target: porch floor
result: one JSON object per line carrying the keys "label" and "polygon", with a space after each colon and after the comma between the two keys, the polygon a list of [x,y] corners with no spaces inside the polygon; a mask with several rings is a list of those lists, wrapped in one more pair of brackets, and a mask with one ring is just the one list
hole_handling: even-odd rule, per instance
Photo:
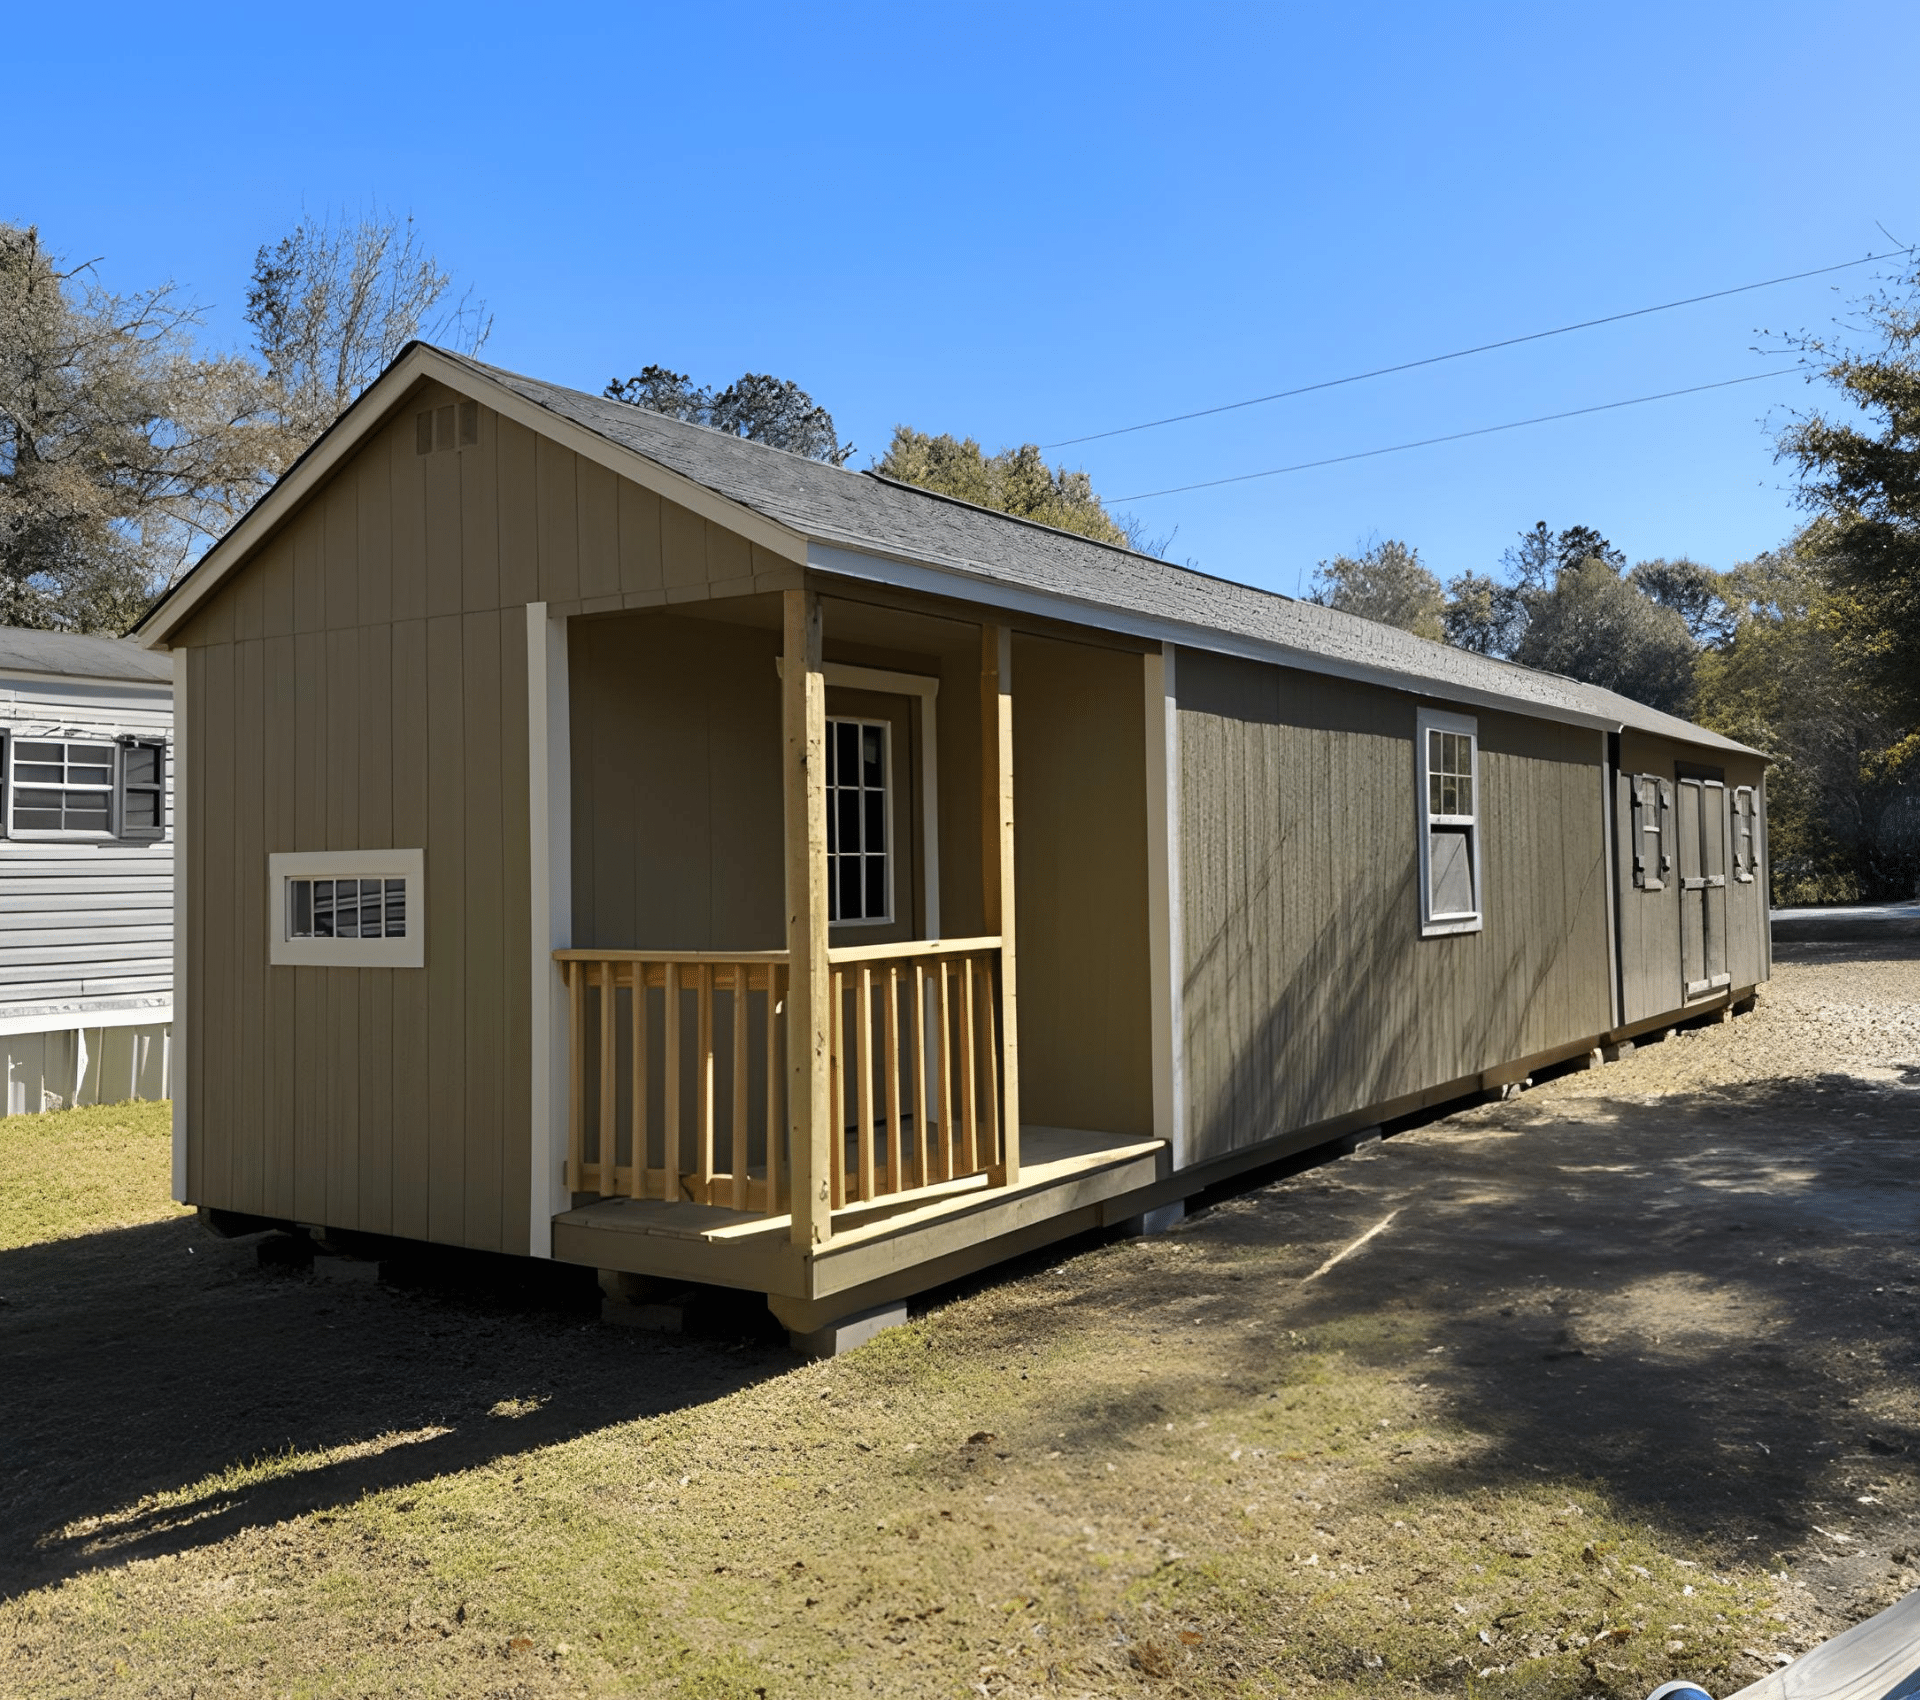
{"label": "porch floor", "polygon": [[1022,1125],[1020,1179],[1009,1187],[992,1188],[981,1175],[896,1197],[834,1211],[832,1239],[807,1258],[790,1243],[791,1218],[659,1200],[600,1199],[554,1217],[553,1256],[564,1261],[818,1300],[883,1281],[911,1292],[964,1272],[954,1260],[974,1268],[1101,1222],[1100,1207],[1162,1179],[1166,1142],[1157,1139]]}

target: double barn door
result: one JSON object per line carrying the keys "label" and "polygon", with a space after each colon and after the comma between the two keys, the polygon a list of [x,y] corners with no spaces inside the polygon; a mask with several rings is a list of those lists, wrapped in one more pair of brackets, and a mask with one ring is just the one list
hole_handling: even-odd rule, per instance
{"label": "double barn door", "polygon": [[1728,792],[1723,782],[1691,778],[1677,781],[1678,872],[1680,889],[1681,949],[1684,994],[1689,1001],[1726,988],[1731,982],[1728,954]]}

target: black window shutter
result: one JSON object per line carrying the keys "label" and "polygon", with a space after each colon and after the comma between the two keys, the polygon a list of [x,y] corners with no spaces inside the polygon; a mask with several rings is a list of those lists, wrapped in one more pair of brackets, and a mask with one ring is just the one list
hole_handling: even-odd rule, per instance
{"label": "black window shutter", "polygon": [[166,744],[158,740],[126,740],[119,751],[116,811],[119,837],[124,840],[153,841],[163,838],[165,830],[165,782]]}

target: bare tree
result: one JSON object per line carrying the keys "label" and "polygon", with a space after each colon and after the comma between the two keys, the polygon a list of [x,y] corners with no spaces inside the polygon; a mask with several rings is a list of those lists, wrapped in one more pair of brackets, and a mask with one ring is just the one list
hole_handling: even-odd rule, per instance
{"label": "bare tree", "polygon": [[414,338],[440,342],[467,353],[478,352],[491,332],[492,316],[470,288],[452,298],[452,278],[424,246],[412,218],[383,213],[352,221],[307,213],[279,243],[259,248],[245,308],[273,391],[283,433],[282,467],[326,429]]}
{"label": "bare tree", "polygon": [[37,229],[0,225],[0,624],[92,631],[121,631],[261,492],[278,431],[258,369],[242,358],[196,356],[192,339],[200,311],[172,286],[118,295],[98,283],[92,262],[67,267],[42,245]]}

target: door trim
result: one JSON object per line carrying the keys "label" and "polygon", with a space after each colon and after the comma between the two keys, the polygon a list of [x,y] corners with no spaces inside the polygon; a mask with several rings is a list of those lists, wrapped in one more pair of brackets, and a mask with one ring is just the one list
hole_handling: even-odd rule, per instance
{"label": "door trim", "polygon": [[[914,757],[921,780],[923,853],[921,860],[922,910],[928,940],[940,939],[937,736],[937,697],[940,681],[936,677],[826,661],[820,669],[826,686],[919,698],[921,712],[916,721]],[[775,656],[776,671],[784,675],[784,656]]]}

